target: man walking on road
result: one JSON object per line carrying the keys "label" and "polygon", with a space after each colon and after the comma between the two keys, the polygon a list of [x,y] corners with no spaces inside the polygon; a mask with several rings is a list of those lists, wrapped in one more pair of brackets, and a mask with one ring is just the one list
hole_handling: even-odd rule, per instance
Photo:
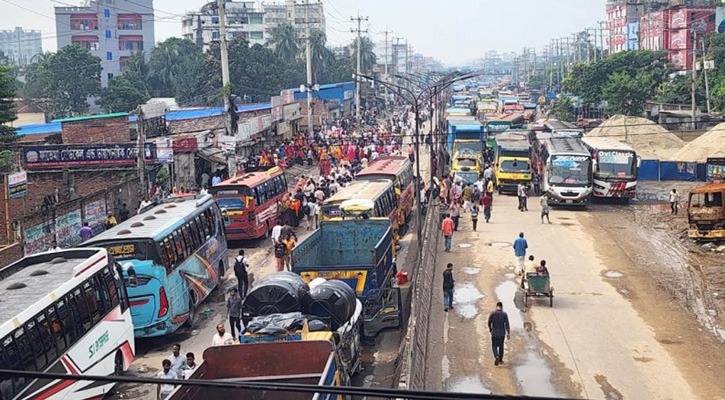
{"label": "man walking on road", "polygon": [[678,194],[676,190],[676,189],[673,188],[670,194],[670,198],[671,212],[672,215],[677,215],[678,213],[678,209],[680,198],[679,192]]}
{"label": "man walking on road", "polygon": [[549,212],[550,208],[548,202],[548,198],[546,195],[542,195],[544,196],[541,196],[539,201],[541,209],[541,222],[543,225],[544,219],[545,216],[546,218],[548,223],[551,224],[549,217]]}
{"label": "man walking on road", "polygon": [[235,338],[238,332],[240,336],[242,332],[241,320],[242,300],[236,288],[232,288],[230,292],[230,296],[227,300],[227,315],[230,325],[231,337]]}
{"label": "man walking on road", "polygon": [[515,254],[517,261],[516,269],[516,273],[520,274],[524,267],[526,252],[528,245],[523,232],[521,232],[516,240],[514,241],[513,246]]}
{"label": "man walking on road", "polygon": [[488,193],[486,193],[481,202],[483,206],[484,217],[486,222],[487,223],[488,223],[491,217],[492,203],[493,199],[491,195]]}
{"label": "man walking on road", "polygon": [[449,214],[445,214],[445,217],[441,224],[441,231],[444,237],[445,252],[450,252],[453,232],[454,230],[454,222],[452,218],[451,218]]}
{"label": "man walking on road", "polygon": [[446,269],[443,273],[443,291],[444,311],[448,312],[448,310],[453,308],[454,279],[452,272],[453,264],[448,262]]}
{"label": "man walking on road", "polygon": [[496,310],[491,313],[488,319],[488,327],[491,334],[492,342],[492,347],[495,360],[494,364],[496,365],[503,364],[504,348],[504,343],[506,338],[510,339],[510,327],[507,314],[502,309],[502,303],[497,301]]}
{"label": "man walking on road", "polygon": [[241,298],[245,298],[247,293],[248,285],[248,269],[249,265],[245,257],[245,253],[243,249],[239,249],[238,255],[235,259],[235,263],[233,268],[236,277],[238,281],[238,291]]}

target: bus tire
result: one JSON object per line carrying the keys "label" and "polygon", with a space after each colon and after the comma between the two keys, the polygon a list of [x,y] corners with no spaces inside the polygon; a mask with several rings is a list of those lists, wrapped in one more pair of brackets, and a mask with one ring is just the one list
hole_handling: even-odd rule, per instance
{"label": "bus tire", "polygon": [[185,323],[186,328],[187,327],[193,327],[195,322],[196,322],[196,312],[195,301],[193,293],[189,293],[189,306],[188,317]]}
{"label": "bus tire", "polygon": [[122,351],[118,350],[115,355],[114,362],[114,370],[113,375],[116,376],[122,376],[124,373],[124,363]]}

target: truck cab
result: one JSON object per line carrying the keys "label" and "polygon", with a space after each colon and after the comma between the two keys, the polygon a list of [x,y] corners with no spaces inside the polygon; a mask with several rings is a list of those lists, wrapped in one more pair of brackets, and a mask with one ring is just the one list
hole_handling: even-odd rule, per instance
{"label": "truck cab", "polygon": [[688,237],[697,240],[719,240],[725,238],[725,208],[723,205],[723,197],[725,197],[725,183],[711,183],[694,188],[689,194],[688,203]]}
{"label": "truck cab", "polygon": [[499,193],[510,192],[516,193],[519,183],[529,184],[532,179],[532,171],[531,148],[527,134],[516,132],[505,132],[498,135],[496,139],[496,158],[494,166],[494,178]]}

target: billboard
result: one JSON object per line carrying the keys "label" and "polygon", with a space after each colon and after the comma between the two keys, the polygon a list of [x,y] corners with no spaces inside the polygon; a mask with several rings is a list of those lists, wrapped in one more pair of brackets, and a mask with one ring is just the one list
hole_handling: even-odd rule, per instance
{"label": "billboard", "polygon": [[[137,159],[138,147],[134,142],[125,144],[69,145],[55,145],[27,146],[23,148],[22,153],[23,162],[27,169],[67,167],[135,165]],[[152,143],[145,143],[145,158],[147,162],[155,162],[156,156],[156,145]]]}
{"label": "billboard", "polygon": [[7,180],[7,198],[12,199],[24,197],[27,193],[27,171],[21,171],[13,174],[9,174]]}
{"label": "billboard", "polygon": [[720,6],[716,8],[716,32],[719,33],[725,33],[725,6]]}

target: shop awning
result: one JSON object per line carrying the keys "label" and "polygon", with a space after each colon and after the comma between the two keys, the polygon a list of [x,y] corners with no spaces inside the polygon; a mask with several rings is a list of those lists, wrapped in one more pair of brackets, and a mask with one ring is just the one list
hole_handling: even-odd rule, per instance
{"label": "shop awning", "polygon": [[201,149],[197,151],[197,155],[203,159],[208,161],[212,163],[219,164],[225,166],[227,165],[227,161],[223,151],[219,149],[215,148],[204,148],[206,149]]}

